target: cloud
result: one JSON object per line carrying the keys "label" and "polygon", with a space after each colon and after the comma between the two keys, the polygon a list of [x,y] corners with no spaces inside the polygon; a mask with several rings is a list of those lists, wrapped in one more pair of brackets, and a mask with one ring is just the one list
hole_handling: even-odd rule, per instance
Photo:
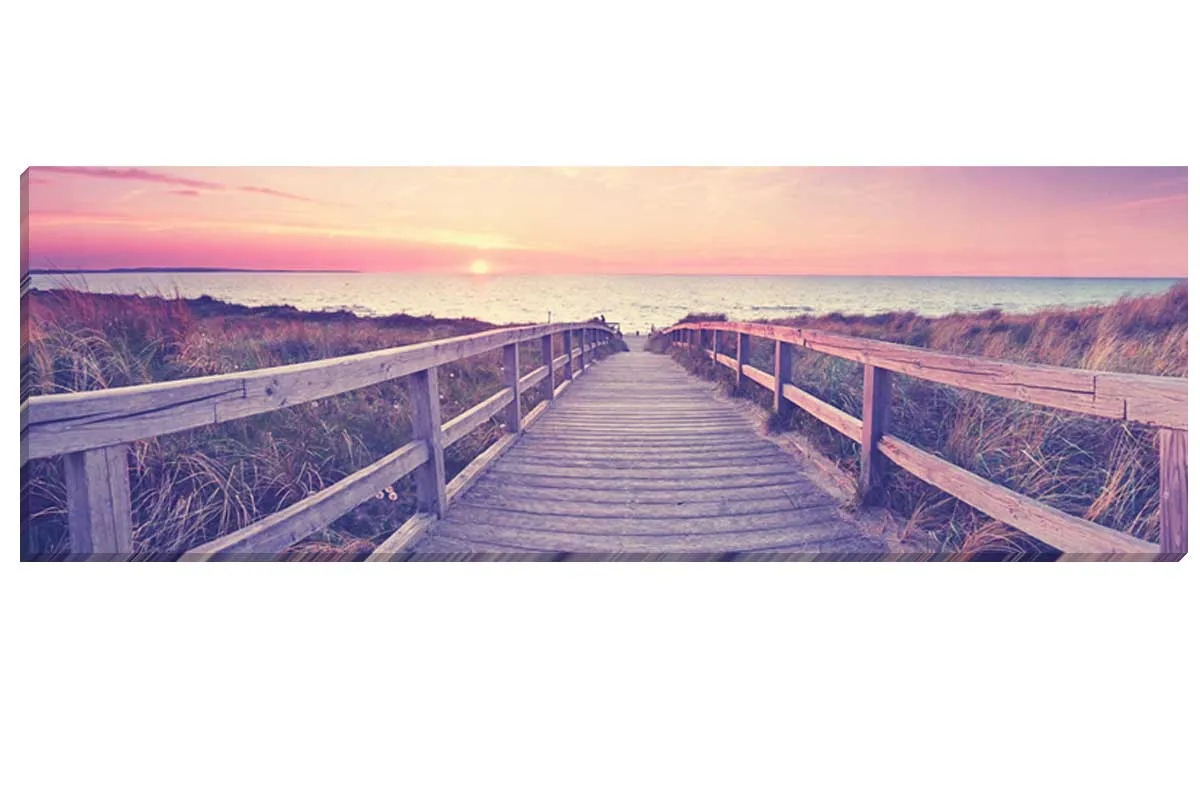
{"label": "cloud", "polygon": [[196,197],[200,196],[200,192],[194,189],[175,189],[173,190],[169,190],[167,193],[174,195],[190,197]]}
{"label": "cloud", "polygon": [[320,201],[307,197],[293,194],[266,187],[252,186],[237,186],[236,190],[249,193],[253,193],[294,200],[312,202],[318,202]]}
{"label": "cloud", "polygon": [[[36,167],[37,172],[47,172],[116,180],[125,180],[168,185],[194,192],[199,190],[216,191],[234,191],[264,195],[306,202],[321,202],[311,198],[261,186],[231,186],[216,182],[199,180],[165,172],[135,168],[79,167]],[[198,196],[195,192],[184,196]]]}
{"label": "cloud", "polygon": [[134,168],[78,167],[37,167],[36,171],[120,180],[130,180],[179,186],[194,189],[223,190],[227,188],[221,184],[193,179],[167,173]]}
{"label": "cloud", "polygon": [[1176,205],[1181,203],[1186,206],[1188,194],[1184,192],[1180,193],[1131,200],[1115,204],[1109,207],[1115,210],[1134,210],[1154,208]]}

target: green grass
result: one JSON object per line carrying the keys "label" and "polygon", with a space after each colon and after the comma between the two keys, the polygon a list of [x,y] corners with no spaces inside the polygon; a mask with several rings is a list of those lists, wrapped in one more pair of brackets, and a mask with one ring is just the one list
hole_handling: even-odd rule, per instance
{"label": "green grass", "polygon": [[[22,396],[102,389],[297,363],[450,337],[494,328],[492,324],[470,319],[449,320],[404,315],[366,319],[349,313],[304,313],[289,307],[249,308],[203,298],[194,300],[93,294],[69,290],[29,293],[22,300]],[[175,559],[186,550],[276,512],[387,454],[410,440],[409,404],[404,380],[396,380],[266,414],[135,443],[131,466],[135,559]],[[362,559],[414,512],[415,492],[409,476],[283,554],[287,559]],[[64,487],[59,459],[32,460],[22,468],[22,558],[62,559],[68,551]],[[440,368],[441,419],[451,419],[504,387],[500,349]],[[496,418],[446,450],[448,480],[504,432]],[[521,345],[521,373],[527,373],[540,365],[540,340]],[[540,388],[525,393],[522,404],[531,409],[542,398]],[[555,336],[555,355],[562,353],[561,336]]]}
{"label": "green grass", "polygon": [[[1159,522],[1157,430],[1133,424],[1089,417],[965,391],[896,374],[891,409],[890,432],[975,473],[1069,513],[1157,543]],[[929,318],[906,312],[872,316],[827,315],[784,320],[773,323],[831,331],[963,354],[1086,369],[1169,376],[1187,375],[1187,283],[1181,283],[1163,295],[1123,300],[1113,305],[1075,310],[1052,309],[1029,315],[1005,315],[997,311]],[[900,470],[892,469],[885,486],[885,505],[908,521],[906,529],[932,533],[945,548],[978,557],[1008,559],[1053,556],[1054,552],[1028,536],[990,518]],[[862,366],[812,351],[794,351],[792,383],[849,413],[862,416]],[[849,474],[857,474],[859,446],[799,409],[790,418],[772,417],[771,428],[798,430]],[[733,373],[691,350],[673,350],[674,355],[694,373],[732,388]],[[768,371],[773,369],[773,342],[752,338],[750,364]],[[752,384],[747,394],[769,409],[769,394]],[[732,336],[725,336],[720,348],[727,355],[736,352]],[[667,351],[661,337],[647,347]]]}

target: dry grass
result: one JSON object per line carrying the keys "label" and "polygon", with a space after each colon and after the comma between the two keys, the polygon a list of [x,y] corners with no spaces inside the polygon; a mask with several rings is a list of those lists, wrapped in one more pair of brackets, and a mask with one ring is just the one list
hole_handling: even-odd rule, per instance
{"label": "dry grass", "polygon": [[[897,374],[892,403],[891,432],[984,477],[1073,514],[1157,543],[1158,535],[1158,480],[1156,430],[1131,424],[1092,418],[960,390]],[[1110,306],[1071,310],[1052,309],[1029,315],[1005,315],[997,311],[929,319],[909,312],[872,316],[833,315],[782,320],[775,323],[830,331],[959,353],[1025,362],[1108,371],[1184,377],[1187,372],[1187,283],[1181,283],[1163,295],[1123,300]],[[932,532],[947,549],[960,550],[982,559],[1051,558],[1056,553],[1026,535],[991,519],[904,472],[893,469],[886,486],[886,506],[907,518],[910,528]],[[862,416],[862,369],[860,365],[814,352],[795,352],[792,383],[856,416]],[[799,430],[849,473],[856,473],[859,446],[800,410],[787,421],[775,418],[774,427]],[[733,373],[686,349],[676,354],[693,372],[728,383]],[[773,367],[773,344],[753,338],[750,364],[768,371]],[[726,336],[720,350],[734,354],[733,338]],[[764,391],[749,393],[770,407]],[[665,351],[661,340],[650,343],[653,350]]]}
{"label": "dry grass", "polygon": [[[493,327],[482,321],[403,316],[361,318],[349,313],[302,313],[289,307],[247,308],[203,298],[194,300],[91,294],[74,291],[32,292],[22,300],[22,396],[116,387],[303,362],[465,334]],[[136,559],[176,559],[183,551],[271,514],[365,466],[407,442],[411,434],[406,387],[401,379],[267,414],[135,443],[131,471]],[[285,556],[296,559],[360,559],[412,514],[416,497],[411,478],[405,478],[319,533],[289,550]],[[30,461],[22,470],[22,555],[28,559],[60,559],[67,551],[65,494],[58,460]],[[440,374],[442,419],[450,419],[503,387],[500,350],[442,367]],[[447,450],[447,475],[451,478],[503,432],[493,420]],[[540,345],[522,344],[522,374],[540,363]],[[525,407],[533,407],[542,394],[526,392]]]}

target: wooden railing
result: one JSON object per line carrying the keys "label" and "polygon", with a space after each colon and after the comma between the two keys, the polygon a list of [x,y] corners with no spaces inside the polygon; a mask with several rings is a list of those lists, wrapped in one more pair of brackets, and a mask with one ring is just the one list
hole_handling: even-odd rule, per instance
{"label": "wooden railing", "polygon": [[[21,407],[22,461],[62,455],[72,559],[124,559],[134,550],[128,461],[131,442],[290,407],[398,378],[406,378],[412,409],[413,440],[372,464],[274,514],[184,553],[184,559],[267,559],[328,524],[408,473],[416,476],[418,513],[378,547],[372,559],[391,559],[446,511],[447,506],[544,410],[560,391],[592,363],[597,348],[615,334],[608,325],[591,322],[504,328],[459,337],[286,366],[114,389],[31,397]],[[449,421],[440,421],[438,367],[497,349],[503,349],[504,389]],[[508,431],[448,484],[445,479],[444,450],[503,410]],[[520,343],[540,340],[542,366],[520,376]],[[522,414],[521,393],[542,384],[546,398],[527,414]],[[563,335],[564,354],[553,357],[553,337]],[[556,373],[565,367],[562,383],[556,384]]]}
{"label": "wooden railing", "polygon": [[[780,413],[795,405],[860,445],[859,490],[866,503],[879,500],[884,459],[986,514],[1060,550],[1070,559],[1180,559],[1187,551],[1187,379],[1113,373],[1017,363],[939,352],[893,343],[812,330],[753,323],[712,321],[680,323],[665,330],[673,345],[690,345],[734,371],[739,389],[747,379],[773,392],[773,408]],[[1090,415],[1159,427],[1160,463],[1160,541],[1157,545],[1066,513],[983,478],[899,439],[888,430],[892,375],[896,373],[994,396]],[[863,364],[863,419],[847,413],[792,384],[791,364],[795,346]],[[751,336],[774,341],[774,374],[767,373],[748,364]],[[732,357],[718,351],[720,333],[736,334],[736,355]]]}

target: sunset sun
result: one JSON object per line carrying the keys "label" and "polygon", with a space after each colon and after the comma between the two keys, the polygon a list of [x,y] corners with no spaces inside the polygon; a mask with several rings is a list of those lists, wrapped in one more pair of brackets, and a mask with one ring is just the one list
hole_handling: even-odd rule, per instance
{"label": "sunset sun", "polygon": [[471,264],[469,268],[469,273],[473,275],[483,275],[488,274],[491,270],[491,266],[486,260],[480,259],[476,259]]}

